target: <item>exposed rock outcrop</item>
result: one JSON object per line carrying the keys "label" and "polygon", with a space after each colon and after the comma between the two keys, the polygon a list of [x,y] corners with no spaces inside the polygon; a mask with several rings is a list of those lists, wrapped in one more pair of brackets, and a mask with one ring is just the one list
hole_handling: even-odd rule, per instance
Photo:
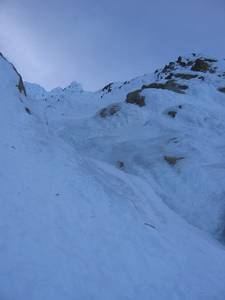
{"label": "exposed rock outcrop", "polygon": [[185,158],[181,156],[164,156],[165,161],[169,164],[173,166],[177,164],[176,163],[180,160],[182,160]]}
{"label": "exposed rock outcrop", "polygon": [[140,107],[145,106],[145,100],[143,95],[141,95],[141,90],[137,90],[132,92],[131,92],[127,94],[126,101],[127,103],[134,104],[140,106]]}
{"label": "exposed rock outcrop", "polygon": [[102,109],[99,113],[99,115],[103,118],[104,118],[114,115],[118,113],[120,109],[120,106],[116,104],[113,104],[107,107]]}
{"label": "exposed rock outcrop", "polygon": [[144,85],[143,84],[142,89],[152,88],[157,89],[163,89],[172,91],[178,93],[183,93],[183,95],[188,88],[188,86],[187,85],[183,85],[178,83],[174,80],[169,80],[164,83],[152,83],[148,85]]}

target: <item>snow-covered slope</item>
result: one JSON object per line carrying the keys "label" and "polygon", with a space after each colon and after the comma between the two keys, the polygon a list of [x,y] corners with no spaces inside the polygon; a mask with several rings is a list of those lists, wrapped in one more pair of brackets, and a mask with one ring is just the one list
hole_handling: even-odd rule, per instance
{"label": "snow-covered slope", "polygon": [[[0,179],[0,294],[2,299],[55,299],[99,299],[143,299],[209,299],[223,300],[225,295],[225,252],[223,244],[215,239],[222,239],[224,227],[224,174],[225,166],[224,151],[225,147],[224,132],[225,95],[222,89],[225,85],[223,62],[208,61],[208,70],[202,62],[204,72],[191,70],[199,56],[194,56],[188,60],[182,59],[166,68],[159,70],[156,74],[143,76],[124,83],[114,83],[95,93],[84,91],[76,82],[64,89],[59,88],[49,92],[34,84],[25,84],[26,90],[20,88],[22,79],[16,70],[1,56],[0,61],[1,138],[0,143],[1,162]],[[182,72],[199,76],[188,80],[176,76]],[[176,82],[166,79],[170,75]]]}

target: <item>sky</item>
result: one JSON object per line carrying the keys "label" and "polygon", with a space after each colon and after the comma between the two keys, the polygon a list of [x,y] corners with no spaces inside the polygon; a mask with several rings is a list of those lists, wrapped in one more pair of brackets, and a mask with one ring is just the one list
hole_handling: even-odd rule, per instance
{"label": "sky", "polygon": [[75,80],[81,83],[86,90],[96,90],[101,88],[106,84],[113,81],[122,81],[151,72],[180,55],[184,55],[193,52],[200,52],[221,58],[225,57],[225,0],[116,0],[112,1],[101,0],[0,0],[0,50],[16,67],[26,81],[35,82],[49,89],[59,86],[65,86]]}

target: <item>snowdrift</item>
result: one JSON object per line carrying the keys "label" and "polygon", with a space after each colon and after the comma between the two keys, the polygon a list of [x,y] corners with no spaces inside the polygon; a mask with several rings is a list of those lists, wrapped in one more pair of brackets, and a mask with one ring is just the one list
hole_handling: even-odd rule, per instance
{"label": "snowdrift", "polygon": [[139,77],[123,83],[113,83],[96,92],[86,92],[75,82],[63,89],[58,88],[48,92],[38,85],[23,82],[19,73],[4,57],[0,55],[0,151],[1,155],[0,186],[0,298],[17,300],[64,299],[132,299],[186,299],[223,300],[225,296],[225,254],[223,242],[224,237],[225,189],[224,179],[225,161],[224,155],[225,103],[225,62],[200,55],[192,55],[173,62],[152,74]]}

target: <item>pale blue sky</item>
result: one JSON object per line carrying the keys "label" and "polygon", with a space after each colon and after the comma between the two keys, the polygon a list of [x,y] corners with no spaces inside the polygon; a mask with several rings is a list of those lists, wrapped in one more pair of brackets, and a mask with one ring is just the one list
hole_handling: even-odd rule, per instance
{"label": "pale blue sky", "polygon": [[0,0],[0,49],[17,67],[27,81],[36,82],[48,88],[65,85],[74,80],[81,82],[86,89],[94,90],[100,88],[110,81],[123,80],[154,71],[159,66],[180,55],[192,52],[201,52],[225,58],[225,0],[219,0],[119,0],[110,1],[102,0],[65,0],[61,1],[51,0]]}

